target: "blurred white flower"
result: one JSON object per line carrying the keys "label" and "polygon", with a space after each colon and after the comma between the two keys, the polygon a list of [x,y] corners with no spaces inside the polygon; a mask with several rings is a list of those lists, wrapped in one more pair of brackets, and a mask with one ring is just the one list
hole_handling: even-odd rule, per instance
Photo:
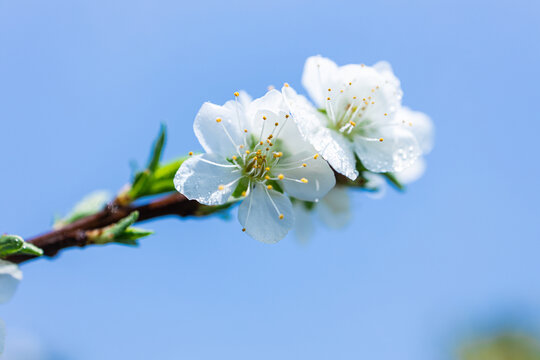
{"label": "blurred white flower", "polygon": [[0,259],[0,304],[9,301],[13,295],[15,291],[20,280],[22,280],[22,273],[16,264]]}
{"label": "blurred white flower", "polygon": [[236,99],[220,106],[209,103],[204,104],[197,115],[194,124],[194,131],[206,153],[191,157],[182,164],[175,177],[175,188],[188,198],[207,205],[218,205],[226,203],[232,196],[244,198],[239,208],[238,217],[244,231],[257,240],[268,243],[274,243],[282,239],[293,226],[294,218],[291,202],[284,192],[298,199],[309,201],[316,201],[324,196],[335,184],[335,177],[330,167],[301,136],[294,121],[291,120],[281,92],[272,89],[264,97],[251,101],[246,94],[235,93]]}
{"label": "blurred white flower", "polygon": [[[22,273],[19,269],[17,265],[7,261],[0,259],[0,303],[4,303],[10,300],[14,293],[20,280],[22,280]],[[0,319],[0,354],[2,354],[4,349],[5,332],[5,328],[4,324]]]}
{"label": "blurred white flower", "polygon": [[338,185],[328,192],[328,194],[316,203],[294,202],[294,208],[296,220],[294,227],[295,233],[299,240],[306,242],[313,236],[314,230],[314,226],[313,215],[317,215],[321,222],[327,226],[334,229],[339,229],[344,227],[349,223],[352,218],[350,195],[346,187]]}
{"label": "blurred white flower", "polygon": [[352,179],[357,177],[355,153],[367,169],[373,172],[392,172],[401,171],[412,165],[422,152],[415,135],[396,118],[396,112],[400,109],[402,94],[399,81],[394,75],[389,64],[381,62],[371,67],[363,65],[347,65],[339,67],[331,60],[318,56],[307,58],[302,81],[304,86],[317,106],[318,110],[304,97],[298,94],[289,86],[283,87],[283,93],[301,133],[330,164],[335,170]]}

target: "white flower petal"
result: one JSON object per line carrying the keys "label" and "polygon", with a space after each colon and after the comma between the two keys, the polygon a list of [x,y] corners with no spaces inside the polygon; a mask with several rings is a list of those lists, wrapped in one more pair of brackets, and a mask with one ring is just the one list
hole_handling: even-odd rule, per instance
{"label": "white flower petal", "polygon": [[418,180],[424,174],[426,167],[426,163],[423,157],[419,157],[411,166],[399,172],[395,172],[394,175],[399,182],[403,184],[409,184],[413,182]]}
{"label": "white flower petal", "polygon": [[246,109],[252,101],[252,98],[246,91],[242,90],[239,92],[238,100],[242,106]]}
{"label": "white flower petal", "polygon": [[302,135],[336,171],[344,175],[353,180],[359,175],[356,169],[356,161],[352,149],[352,144],[340,134],[326,127],[326,120],[325,116],[315,109],[306,98],[298,94],[290,86],[286,86],[282,90],[285,100],[289,106],[293,119],[297,125],[299,130]]}
{"label": "white flower petal", "polygon": [[327,89],[334,84],[338,67],[332,60],[319,56],[312,56],[307,59],[304,68],[302,79],[302,84],[310,96],[319,108],[325,108],[325,101]]}
{"label": "white flower petal", "polygon": [[313,211],[309,211],[302,202],[293,202],[293,208],[295,219],[294,228],[294,232],[297,238],[302,242],[307,242],[313,237],[314,231],[313,215]]}
{"label": "white flower petal", "polygon": [[223,106],[216,105],[208,102],[204,103],[197,115],[193,125],[195,134],[205,151],[209,153],[217,153],[226,156],[231,156],[237,154],[237,146],[243,144],[243,134],[241,130],[244,122],[243,117],[244,111],[242,105],[234,101],[230,101]]}
{"label": "white flower petal", "polygon": [[401,171],[412,165],[421,154],[421,151],[417,141],[413,134],[397,124],[396,126],[387,126],[380,129],[376,135],[384,140],[382,142],[377,139],[366,138],[359,136],[355,136],[354,141],[355,149],[356,153],[366,168],[373,172],[392,172]]}
{"label": "white flower petal", "polygon": [[373,68],[383,76],[388,82],[392,84],[396,87],[398,88],[400,87],[400,83],[399,79],[395,76],[391,64],[385,61],[380,61],[373,65]]}
{"label": "white flower petal", "polygon": [[22,279],[22,273],[16,264],[4,260],[0,260],[0,303],[4,303],[10,300],[14,293],[16,289],[18,284]]}
{"label": "white flower petal", "polygon": [[374,190],[376,189],[376,191],[369,191],[365,192],[366,196],[373,199],[381,199],[385,196],[387,191],[388,185],[385,179],[382,175],[374,173],[368,172],[364,172],[363,175],[367,180],[366,188]]}
{"label": "white flower petal", "polygon": [[268,91],[265,95],[252,101],[249,104],[246,109],[246,113],[248,118],[253,117],[258,111],[263,110],[269,110],[275,113],[279,113],[285,109],[285,105],[283,101],[283,97],[280,91],[273,89]]}
{"label": "white flower petal", "polygon": [[298,199],[308,201],[317,201],[325,196],[335,185],[335,177],[334,173],[326,161],[319,155],[316,160],[313,153],[301,153],[283,163],[279,163],[275,170],[278,173],[282,173],[285,177],[282,182],[286,193]]}
{"label": "white flower petal", "polygon": [[191,157],[182,164],[177,173],[174,180],[175,188],[189,199],[195,200],[203,204],[210,205],[218,205],[223,204],[227,201],[234,190],[241,175],[240,171],[224,158],[216,154],[204,154]]}
{"label": "white flower petal", "polygon": [[405,127],[414,134],[422,150],[423,154],[427,154],[433,149],[434,143],[434,127],[430,118],[424,113],[412,110],[406,107],[401,107],[396,114],[396,120],[402,123],[404,127]]}
{"label": "white flower petal", "polygon": [[288,197],[274,190],[267,190],[265,186],[261,184],[255,184],[246,198],[239,207],[238,216],[239,221],[246,230],[246,233],[256,240],[267,243],[276,243],[284,237],[293,226],[294,222],[294,216],[291,203]]}
{"label": "white flower petal", "polygon": [[343,186],[335,186],[317,205],[317,211],[322,222],[329,227],[336,229],[342,228],[348,224],[352,220],[351,204],[347,188]]}

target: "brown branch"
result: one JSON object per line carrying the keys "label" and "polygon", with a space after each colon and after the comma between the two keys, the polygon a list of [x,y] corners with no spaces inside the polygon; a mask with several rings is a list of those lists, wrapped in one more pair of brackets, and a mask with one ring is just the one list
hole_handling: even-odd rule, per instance
{"label": "brown branch", "polygon": [[[138,222],[164,216],[173,215],[182,217],[191,216],[199,216],[207,214],[204,210],[206,207],[193,200],[188,200],[185,196],[176,193],[167,195],[143,205],[137,205],[121,206],[114,202],[110,204],[103,210],[93,215],[81,219],[61,228],[35,237],[27,240],[40,248],[44,251],[44,256],[53,257],[61,250],[67,248],[76,246],[83,247],[88,245],[86,233],[89,230],[99,229],[115,223],[129,215],[134,211],[138,211],[139,215]],[[22,255],[10,256],[7,260],[16,263],[21,263],[35,258],[34,256]]]}
{"label": "brown branch", "polygon": [[[174,215],[182,217],[208,215],[227,207],[231,204],[215,207],[202,205],[193,200],[189,200],[182,194],[175,193],[169,194],[143,205],[121,205],[121,201],[116,200],[97,213],[83,218],[61,228],[32,238],[28,241],[42,249],[46,257],[54,257],[60,250],[71,247],[83,247],[89,245],[87,231],[100,229],[116,223],[135,211],[139,212],[138,222],[165,216]],[[355,181],[351,181],[335,171],[336,180],[338,184],[362,188],[365,184],[365,179],[360,178]],[[35,256],[25,255],[15,255],[7,258],[7,260],[16,263],[21,263],[36,258]]]}

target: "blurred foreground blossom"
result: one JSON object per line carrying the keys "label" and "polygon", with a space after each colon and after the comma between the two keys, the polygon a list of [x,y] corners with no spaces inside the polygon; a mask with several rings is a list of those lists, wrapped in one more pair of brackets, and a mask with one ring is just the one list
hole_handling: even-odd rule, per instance
{"label": "blurred foreground blossom", "polygon": [[[10,300],[14,293],[20,280],[22,280],[22,273],[19,269],[17,265],[7,261],[0,260],[0,304],[4,303]],[[0,354],[3,352],[4,348],[5,332],[5,328],[3,323],[0,319]]]}

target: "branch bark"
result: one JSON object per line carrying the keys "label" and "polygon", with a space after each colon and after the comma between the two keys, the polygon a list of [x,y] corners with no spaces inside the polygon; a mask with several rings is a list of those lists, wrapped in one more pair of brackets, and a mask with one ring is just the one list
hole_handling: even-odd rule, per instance
{"label": "branch bark", "polygon": [[[182,217],[193,216],[201,216],[207,214],[202,210],[206,207],[193,200],[189,200],[184,196],[178,193],[174,193],[155,200],[143,205],[136,205],[122,206],[114,202],[106,206],[102,211],[74,222],[62,228],[35,237],[28,240],[31,243],[41,248],[44,252],[44,256],[53,257],[61,250],[67,248],[76,246],[81,247],[88,245],[86,233],[88,230],[99,229],[115,223],[135,211],[139,212],[138,222],[160,217],[174,215]],[[8,257],[7,260],[16,263],[22,263],[35,258],[34,256],[20,255]]]}
{"label": "branch bark", "polygon": [[[87,231],[103,228],[116,223],[135,211],[139,212],[138,222],[160,217],[175,215],[180,217],[195,216],[204,216],[213,213],[229,206],[215,207],[202,205],[196,201],[187,199],[184,195],[175,192],[161,197],[146,204],[140,205],[121,205],[119,201],[115,200],[101,211],[93,215],[83,218],[63,227],[32,238],[27,241],[43,249],[45,257],[53,257],[63,249],[76,246],[83,247],[88,246]],[[365,186],[365,179],[360,178],[353,182],[335,171],[336,183],[350,186],[361,187]],[[7,258],[8,261],[19,264],[37,258],[29,255],[15,255]]]}

